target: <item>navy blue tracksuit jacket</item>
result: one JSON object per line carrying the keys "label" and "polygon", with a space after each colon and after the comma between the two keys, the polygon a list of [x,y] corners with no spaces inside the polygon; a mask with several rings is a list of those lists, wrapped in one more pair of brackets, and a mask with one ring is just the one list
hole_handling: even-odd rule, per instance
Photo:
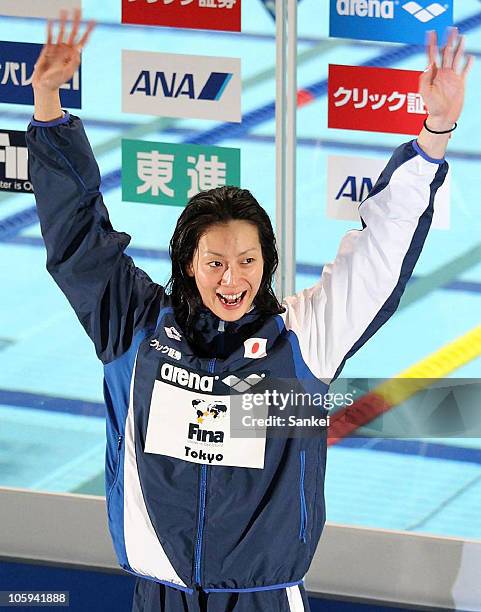
{"label": "navy blue tracksuit jacket", "polygon": [[417,260],[431,223],[436,193],[446,177],[448,163],[430,159],[413,140],[398,146],[368,197],[361,204],[362,229],[350,231],[343,238],[334,262],[325,266],[318,283],[284,300],[285,314],[264,318],[254,309],[237,322],[224,324],[206,309],[199,313],[196,332],[202,351],[187,342],[173,314],[168,295],[124,254],[131,236],[113,230],[99,190],[100,174],[80,120],[68,114],[61,120],[48,124],[31,121],[27,136],[31,174],[47,256],[47,268],[71,304],[104,365],[104,392],[107,411],[106,494],[110,530],[118,560],[124,570],[191,593],[199,585],[205,592],[277,589],[300,583],[307,572],[325,523],[324,484],[326,457],[326,430],[313,437],[265,437],[240,439],[230,435],[240,393],[264,388],[272,378],[299,380],[325,392],[346,361],[393,314]]}

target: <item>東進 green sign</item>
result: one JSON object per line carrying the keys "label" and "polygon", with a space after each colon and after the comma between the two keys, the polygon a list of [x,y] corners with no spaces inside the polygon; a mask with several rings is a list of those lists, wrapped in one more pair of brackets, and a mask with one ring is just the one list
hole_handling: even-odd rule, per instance
{"label": "\u6771\u9032 green sign", "polygon": [[190,198],[199,192],[226,185],[240,186],[240,149],[211,146],[164,143],[123,139],[122,144],[122,199],[125,201],[178,206],[185,206]]}

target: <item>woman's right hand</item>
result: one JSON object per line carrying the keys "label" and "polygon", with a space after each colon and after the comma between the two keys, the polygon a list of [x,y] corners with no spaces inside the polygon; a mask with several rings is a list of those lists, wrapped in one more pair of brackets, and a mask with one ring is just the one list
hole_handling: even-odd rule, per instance
{"label": "woman's right hand", "polygon": [[33,88],[37,91],[54,92],[71,79],[80,64],[81,51],[87,42],[91,32],[95,26],[95,22],[90,21],[83,34],[79,39],[79,33],[81,18],[81,9],[75,9],[70,34],[68,34],[68,12],[63,9],[60,13],[60,24],[56,41],[53,40],[53,24],[49,19],[47,29],[47,41],[43,48],[35,66],[32,81]]}

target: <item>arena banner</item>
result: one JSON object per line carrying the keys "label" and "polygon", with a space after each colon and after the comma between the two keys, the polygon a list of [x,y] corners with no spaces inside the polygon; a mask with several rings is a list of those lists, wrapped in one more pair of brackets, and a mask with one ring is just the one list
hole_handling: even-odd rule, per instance
{"label": "arena banner", "polygon": [[76,8],[81,8],[82,4],[82,0],[0,0],[0,16],[16,16],[25,17],[48,18],[53,19],[58,17],[61,9],[65,9],[70,11]]}
{"label": "arena banner", "polygon": [[123,201],[176,206],[185,206],[189,198],[202,191],[226,185],[240,186],[240,149],[211,146],[178,144],[124,139],[122,143],[122,197]]}
{"label": "arena banner", "polygon": [[184,28],[214,30],[241,31],[241,0],[122,0],[122,23],[149,25],[166,26]]}
{"label": "arena banner", "polygon": [[21,131],[4,130],[0,130],[0,191],[32,193],[33,189],[30,179],[28,168],[28,152],[25,137],[25,132]]}
{"label": "arena banner", "polygon": [[235,58],[122,50],[122,112],[181,118],[211,119],[221,121],[241,122],[241,96],[240,59]]}
{"label": "arena banner", "polygon": [[417,135],[420,131],[427,114],[423,100],[418,91],[419,71],[357,66],[331,65],[328,74],[328,127],[345,129]]}
{"label": "arena banner", "polygon": [[[358,208],[360,204],[368,195],[378,178],[387,163],[387,159],[329,155],[327,163],[327,174],[328,178],[326,214],[328,218],[350,221],[356,221],[360,223]],[[432,224],[432,228],[446,230],[450,228],[450,213],[451,171],[449,170],[444,182],[437,192]]]}
{"label": "arena banner", "polygon": [[446,27],[453,25],[453,0],[444,0],[440,2],[429,0],[414,1],[410,0],[330,0],[330,36],[343,38],[382,41],[424,44],[427,30],[436,30],[439,36],[444,36]]}
{"label": "arena banner", "polygon": [[[16,104],[33,105],[33,92],[31,83],[34,67],[42,48],[42,44],[17,42],[2,42],[0,44],[0,102]],[[71,80],[60,88],[61,99],[62,105],[71,108],[81,108],[81,66]]]}

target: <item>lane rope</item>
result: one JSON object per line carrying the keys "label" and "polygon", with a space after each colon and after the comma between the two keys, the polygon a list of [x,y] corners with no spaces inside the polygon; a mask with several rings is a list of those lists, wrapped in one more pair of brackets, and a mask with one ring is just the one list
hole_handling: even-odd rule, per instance
{"label": "lane rope", "polygon": [[336,444],[346,437],[354,433],[357,429],[402,403],[420,391],[430,387],[434,379],[442,379],[461,367],[481,356],[481,325],[448,343],[436,351],[401,372],[391,379],[382,383],[348,407],[343,408],[335,413],[331,418],[328,434],[328,446]]}

